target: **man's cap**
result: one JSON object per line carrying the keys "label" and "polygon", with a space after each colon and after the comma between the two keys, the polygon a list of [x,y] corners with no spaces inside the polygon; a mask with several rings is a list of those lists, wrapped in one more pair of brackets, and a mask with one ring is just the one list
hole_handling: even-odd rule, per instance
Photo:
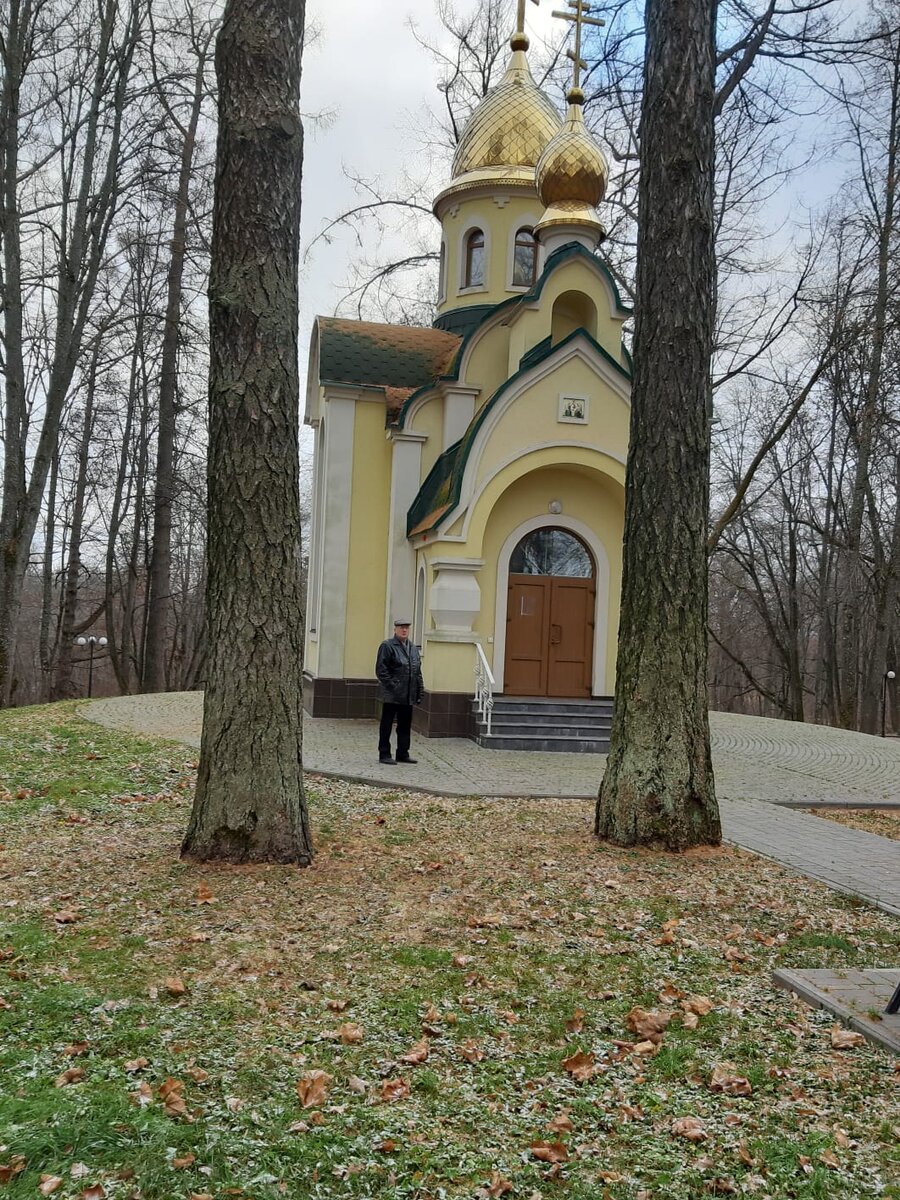
{"label": "man's cap", "polygon": [[395,618],[393,623],[394,627],[403,626],[411,626],[412,622],[406,618]]}

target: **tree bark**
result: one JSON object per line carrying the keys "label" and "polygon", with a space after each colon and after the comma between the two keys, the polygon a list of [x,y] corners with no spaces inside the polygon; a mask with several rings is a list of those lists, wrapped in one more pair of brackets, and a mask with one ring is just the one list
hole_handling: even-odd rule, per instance
{"label": "tree bark", "polygon": [[621,845],[659,844],[674,850],[721,840],[709,744],[707,664],[707,537],[711,408],[710,364],[714,337],[715,273],[713,206],[714,4],[712,0],[647,0],[646,47],[642,107],[634,379],[626,501],[624,564],[615,707],[610,753],[596,809],[596,833]]}
{"label": "tree bark", "polygon": [[299,384],[297,360],[299,227],[302,154],[299,90],[305,0],[228,0],[216,51],[219,116],[210,285],[210,341],[207,625],[209,650],[199,779],[192,817],[181,852],[198,859],[311,863],[312,852],[302,772],[302,611],[301,607],[298,432]]}

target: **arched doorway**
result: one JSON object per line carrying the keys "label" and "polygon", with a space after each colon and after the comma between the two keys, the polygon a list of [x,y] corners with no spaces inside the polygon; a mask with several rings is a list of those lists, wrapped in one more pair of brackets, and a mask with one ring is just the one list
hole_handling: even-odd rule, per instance
{"label": "arched doorway", "polygon": [[504,692],[511,695],[566,697],[589,697],[591,693],[595,588],[595,564],[585,544],[570,531],[556,527],[541,527],[526,534],[516,546],[510,559],[507,598]]}

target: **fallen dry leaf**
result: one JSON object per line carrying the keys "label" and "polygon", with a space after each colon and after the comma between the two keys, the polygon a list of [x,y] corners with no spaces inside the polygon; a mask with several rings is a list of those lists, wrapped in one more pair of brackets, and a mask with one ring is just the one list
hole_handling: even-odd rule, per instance
{"label": "fallen dry leaf", "polygon": [[492,1170],[489,1183],[482,1190],[485,1195],[493,1200],[504,1195],[513,1190],[513,1186],[511,1182],[503,1177],[498,1171]]}
{"label": "fallen dry leaf", "polygon": [[175,1158],[172,1161],[173,1168],[178,1169],[185,1169],[191,1166],[196,1161],[196,1157],[193,1153],[189,1153],[184,1156]]}
{"label": "fallen dry leaf", "polygon": [[63,1177],[46,1174],[40,1174],[39,1190],[42,1196],[49,1196],[59,1188],[63,1183]]}
{"label": "fallen dry leaf", "polygon": [[831,1029],[831,1044],[833,1048],[840,1049],[844,1049],[853,1048],[864,1044],[865,1040],[864,1036],[857,1032],[837,1026]]}
{"label": "fallen dry leaf", "polygon": [[158,1089],[158,1097],[163,1102],[166,1114],[173,1117],[187,1115],[186,1103],[181,1094],[184,1087],[183,1081],[168,1077]]}
{"label": "fallen dry leaf", "polygon": [[83,1055],[88,1049],[88,1041],[82,1041],[69,1044],[64,1047],[63,1052],[66,1056],[73,1057]]}
{"label": "fallen dry leaf", "polygon": [[58,924],[62,925],[75,923],[78,919],[78,915],[71,910],[62,910],[53,914],[53,920]]}
{"label": "fallen dry leaf", "polygon": [[713,1009],[714,1005],[707,997],[703,996],[692,995],[682,1000],[681,1005],[682,1009],[687,1013],[695,1013],[698,1017],[706,1015]]}
{"label": "fallen dry leaf", "polygon": [[345,1000],[329,999],[325,1002],[327,1008],[331,1011],[338,1013],[343,1011],[348,1007],[349,1001]]}
{"label": "fallen dry leaf", "polygon": [[364,1036],[363,1029],[358,1024],[351,1022],[345,1022],[334,1030],[326,1032],[322,1036],[328,1039],[337,1040],[346,1045],[355,1044],[362,1042]]}
{"label": "fallen dry leaf", "polygon": [[135,1073],[150,1065],[148,1059],[142,1057],[132,1060],[126,1061],[123,1065],[123,1070],[127,1073]]}
{"label": "fallen dry leaf", "polygon": [[72,1067],[60,1074],[54,1081],[54,1086],[60,1088],[71,1084],[81,1082],[85,1077],[86,1073],[83,1067]]}
{"label": "fallen dry leaf", "polygon": [[333,1077],[323,1070],[313,1069],[305,1073],[297,1083],[297,1092],[303,1108],[312,1108],[322,1103],[327,1095]]}
{"label": "fallen dry leaf", "polygon": [[380,1086],[380,1098],[383,1102],[392,1103],[406,1098],[410,1093],[410,1087],[406,1080],[402,1076],[394,1079],[385,1079]]}
{"label": "fallen dry leaf", "polygon": [[187,1068],[185,1073],[190,1076],[193,1081],[200,1083],[205,1082],[209,1077],[209,1073],[205,1070],[199,1067],[194,1066]]}
{"label": "fallen dry leaf", "polygon": [[181,996],[186,994],[187,988],[181,978],[176,976],[171,976],[164,979],[164,987],[166,991],[170,996],[175,997]]}
{"label": "fallen dry leaf", "polygon": [[686,1116],[674,1120],[671,1126],[671,1132],[675,1135],[696,1143],[706,1140],[708,1135],[702,1121],[694,1117]]}
{"label": "fallen dry leaf", "polygon": [[530,1147],[531,1155],[537,1160],[553,1164],[565,1162],[568,1157],[568,1150],[563,1142],[534,1141]]}
{"label": "fallen dry leaf", "polygon": [[591,1053],[579,1051],[562,1061],[562,1066],[576,1081],[583,1082],[591,1078],[597,1071],[595,1056]]}
{"label": "fallen dry leaf", "polygon": [[459,1055],[471,1063],[481,1062],[485,1056],[484,1050],[476,1040],[470,1038],[462,1042],[458,1048]]}
{"label": "fallen dry leaf", "polygon": [[427,1038],[423,1038],[412,1046],[409,1051],[399,1057],[399,1061],[411,1065],[419,1065],[423,1063],[428,1059],[430,1051],[430,1045]]}
{"label": "fallen dry leaf", "polygon": [[474,961],[473,956],[461,953],[458,953],[453,956],[452,963],[456,968],[464,968]]}
{"label": "fallen dry leaf", "polygon": [[819,1159],[828,1169],[836,1170],[840,1169],[840,1163],[835,1154],[832,1150],[826,1149],[819,1154]]}
{"label": "fallen dry leaf", "polygon": [[143,1080],[137,1090],[129,1094],[130,1101],[140,1107],[145,1107],[153,1102],[153,1093],[150,1084]]}
{"label": "fallen dry leaf", "polygon": [[571,1017],[565,1023],[566,1033],[575,1034],[582,1032],[584,1023],[585,1013],[583,1009],[577,1008]]}
{"label": "fallen dry leaf", "polygon": [[200,882],[197,888],[196,899],[196,905],[212,904],[215,900],[215,896],[209,887],[205,882]]}
{"label": "fallen dry leaf", "polygon": [[20,1154],[12,1155],[8,1162],[4,1163],[0,1163],[0,1184],[6,1184],[17,1175],[24,1171],[27,1164],[24,1156]]}
{"label": "fallen dry leaf", "polygon": [[657,1043],[662,1040],[663,1034],[671,1019],[673,1013],[656,1010],[645,1010],[639,1007],[633,1007],[625,1018],[630,1030],[636,1034],[642,1041],[647,1040]]}
{"label": "fallen dry leaf", "polygon": [[729,1062],[723,1062],[715,1065],[711,1075],[709,1086],[712,1091],[733,1095],[751,1095],[752,1087],[748,1079],[736,1073],[736,1066]]}
{"label": "fallen dry leaf", "polygon": [[81,1194],[82,1200],[103,1200],[106,1196],[105,1190],[101,1184],[96,1184],[83,1190]]}
{"label": "fallen dry leaf", "polygon": [[557,1133],[572,1132],[573,1128],[573,1124],[567,1110],[563,1110],[554,1116],[548,1123],[548,1127],[552,1132]]}

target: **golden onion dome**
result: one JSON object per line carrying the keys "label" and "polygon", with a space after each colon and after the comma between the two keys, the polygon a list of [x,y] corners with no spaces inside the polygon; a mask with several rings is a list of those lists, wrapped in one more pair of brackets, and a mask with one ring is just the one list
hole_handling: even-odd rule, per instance
{"label": "golden onion dome", "polygon": [[489,181],[519,183],[534,187],[534,168],[548,143],[561,127],[561,119],[553,104],[536,85],[530,70],[525,52],[528,42],[524,35],[516,33],[510,42],[513,50],[508,68],[499,84],[490,90],[467,122],[455,152],[452,168],[452,183],[448,191],[456,191],[463,187]]}
{"label": "golden onion dome", "polygon": [[608,166],[605,158],[584,124],[582,109],[584,94],[578,87],[569,90],[567,116],[561,127],[546,146],[537,164],[536,183],[545,211],[536,228],[536,232],[560,225],[584,226],[602,236],[603,229],[595,211],[605,193],[608,177]]}

